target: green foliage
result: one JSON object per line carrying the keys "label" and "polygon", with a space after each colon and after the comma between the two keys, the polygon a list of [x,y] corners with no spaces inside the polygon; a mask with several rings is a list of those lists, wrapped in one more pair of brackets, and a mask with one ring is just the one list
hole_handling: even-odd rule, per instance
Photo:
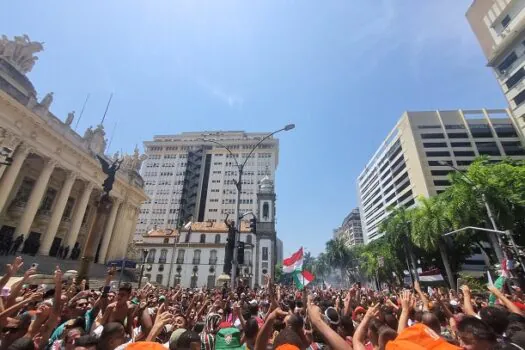
{"label": "green foliage", "polygon": [[[410,209],[400,206],[389,208],[389,216],[380,224],[379,231],[384,233],[383,237],[364,246],[348,247],[345,241],[338,239],[333,239],[327,242],[325,252],[318,257],[313,265],[313,272],[323,276],[334,268],[341,268],[344,278],[355,278],[356,270],[360,274],[371,278],[379,274],[382,281],[392,281],[394,272],[400,279],[407,266],[407,252],[412,250],[424,269],[435,265],[442,269],[446,267],[452,275],[459,270],[462,264],[472,253],[472,247],[487,239],[487,235],[480,232],[466,232],[443,238],[443,233],[466,226],[491,227],[482,197],[483,193],[493,212],[499,229],[512,230],[519,245],[525,245],[525,235],[520,235],[525,229],[525,161],[506,160],[493,164],[485,157],[481,157],[470,165],[465,173],[453,172],[449,175],[451,186],[444,192],[431,198],[420,198],[416,207]],[[384,258],[384,266],[379,268],[379,256]]]}
{"label": "green foliage", "polygon": [[467,285],[470,289],[471,291],[479,293],[485,293],[487,288],[487,282],[482,278],[476,278],[464,273],[459,273],[459,277],[461,278],[462,282],[462,284]]}

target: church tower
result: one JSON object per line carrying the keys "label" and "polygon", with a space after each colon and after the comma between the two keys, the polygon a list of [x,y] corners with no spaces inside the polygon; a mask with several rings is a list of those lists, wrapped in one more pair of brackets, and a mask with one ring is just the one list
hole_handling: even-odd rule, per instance
{"label": "church tower", "polygon": [[275,205],[276,197],[273,182],[267,175],[260,182],[257,197],[257,229],[256,238],[257,242],[255,278],[255,283],[261,286],[264,284],[264,275],[269,275],[273,278],[274,274],[274,270],[276,263],[276,241],[275,218]]}

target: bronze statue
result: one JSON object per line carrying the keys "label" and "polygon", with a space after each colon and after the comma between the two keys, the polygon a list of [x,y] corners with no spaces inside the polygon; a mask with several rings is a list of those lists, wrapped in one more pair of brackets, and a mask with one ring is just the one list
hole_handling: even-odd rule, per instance
{"label": "bronze statue", "polygon": [[109,194],[112,189],[115,178],[116,173],[119,169],[122,162],[122,160],[117,159],[113,161],[111,165],[104,159],[98,155],[96,156],[100,163],[103,171],[107,176],[103,184],[103,188],[106,195],[109,196]]}

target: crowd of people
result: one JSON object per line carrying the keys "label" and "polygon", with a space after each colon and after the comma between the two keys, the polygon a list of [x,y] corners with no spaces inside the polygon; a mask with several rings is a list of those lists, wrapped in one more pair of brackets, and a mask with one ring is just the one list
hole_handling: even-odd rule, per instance
{"label": "crowd of people", "polygon": [[[45,349],[87,350],[140,349],[216,350],[231,349],[265,350],[342,349],[366,350],[371,349],[464,349],[475,350],[498,349],[525,349],[525,303],[522,291],[518,288],[497,288],[490,284],[485,292],[474,293],[465,285],[458,291],[441,288],[421,288],[417,281],[412,287],[395,290],[374,291],[357,284],[348,289],[310,287],[300,290],[292,286],[274,285],[270,279],[264,287],[253,289],[242,285],[233,292],[225,287],[210,289],[165,288],[148,284],[134,290],[130,283],[122,283],[113,290],[111,282],[115,275],[115,268],[109,269],[103,288],[91,289],[86,281],[65,278],[58,265],[54,274],[53,283],[39,285],[32,282],[37,270],[33,267],[25,267],[22,258],[18,257],[5,268],[5,274],[0,280],[0,350]],[[11,279],[22,274],[13,284]]]}

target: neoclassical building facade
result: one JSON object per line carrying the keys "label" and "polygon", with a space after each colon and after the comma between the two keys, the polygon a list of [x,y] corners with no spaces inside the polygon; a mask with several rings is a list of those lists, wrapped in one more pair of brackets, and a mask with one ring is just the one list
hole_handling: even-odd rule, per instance
{"label": "neoclassical building facade", "polygon": [[[35,53],[42,50],[42,44],[30,41],[26,35],[9,40],[4,35],[0,40],[0,161],[7,164],[0,165],[0,242],[23,236],[24,242],[19,249],[25,253],[56,256],[60,252],[82,251],[91,227],[96,219],[98,201],[102,193],[102,185],[106,177],[96,156],[100,156],[110,163],[115,159],[104,155],[106,147],[105,131],[102,125],[87,129],[83,136],[76,133],[71,126],[74,120],[74,113],[69,113],[64,122],[49,111],[53,98],[51,92],[38,102],[36,90],[25,74],[33,67],[36,60]],[[96,260],[100,263],[126,256],[127,244],[133,237],[141,204],[148,198],[143,189],[143,181],[138,171],[143,159],[135,148],[135,154],[124,156],[111,192],[112,205],[96,248]]]}

